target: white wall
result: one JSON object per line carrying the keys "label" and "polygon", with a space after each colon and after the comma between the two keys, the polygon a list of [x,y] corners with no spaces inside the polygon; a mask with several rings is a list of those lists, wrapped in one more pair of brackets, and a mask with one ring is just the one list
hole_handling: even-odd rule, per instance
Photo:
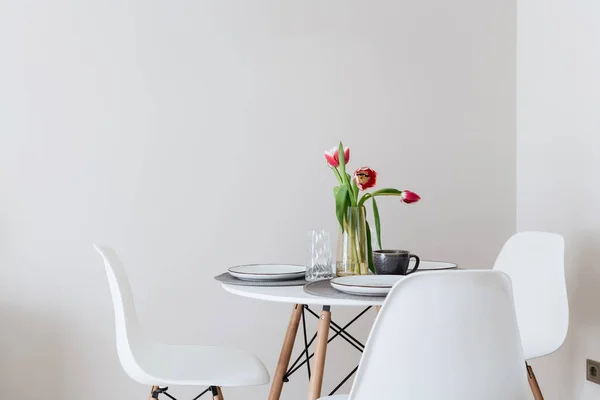
{"label": "white wall", "polygon": [[518,230],[536,229],[555,231],[565,235],[567,248],[567,274],[571,313],[570,330],[566,345],[556,354],[533,364],[547,400],[596,400],[600,394],[600,386],[585,382],[585,358],[600,360],[600,313],[597,307],[600,302],[600,279],[597,262],[600,251],[600,216],[598,212],[600,204],[600,114],[597,109],[600,101],[600,3],[593,0],[520,0],[518,8],[518,152]]}
{"label": "white wall", "polygon": [[[308,229],[336,227],[331,190],[334,180],[324,163],[322,151],[342,139],[352,147],[352,167],[368,164],[379,171],[381,185],[415,189],[425,200],[407,209],[391,199],[381,205],[385,246],[408,248],[425,258],[454,260],[467,267],[490,267],[502,243],[515,230],[515,4],[503,0],[347,1],[95,1],[59,0],[51,2],[0,1],[0,314],[0,373],[4,398],[37,399],[43,389],[59,399],[143,398],[148,389],[130,381],[120,369],[115,351],[110,300],[101,261],[90,245],[94,242],[112,243],[126,263],[142,321],[156,338],[172,342],[234,344],[258,354],[273,371],[291,307],[245,300],[223,292],[211,278],[233,264],[253,262],[304,262]],[[326,389],[351,370],[358,356],[345,344],[336,344],[328,353]],[[268,387],[228,391],[228,399],[265,399]],[[301,374],[286,387],[286,399],[304,399],[306,380]],[[334,309],[334,319],[347,320],[351,311]],[[357,333],[364,338],[370,321],[364,321]]]}

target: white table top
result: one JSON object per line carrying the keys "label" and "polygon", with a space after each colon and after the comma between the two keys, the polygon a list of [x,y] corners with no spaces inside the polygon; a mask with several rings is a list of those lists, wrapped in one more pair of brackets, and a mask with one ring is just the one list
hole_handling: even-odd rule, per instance
{"label": "white table top", "polygon": [[226,284],[222,284],[223,289],[233,294],[244,297],[275,302],[295,304],[316,305],[345,306],[376,306],[384,304],[385,296],[381,300],[343,299],[335,299],[327,297],[314,296],[305,292],[302,286],[272,287],[250,286],[242,286]]}
{"label": "white table top", "polygon": [[[275,302],[295,304],[318,305],[343,306],[378,306],[383,304],[385,297],[381,297],[381,300],[365,299],[337,299],[326,297],[312,295],[305,292],[302,286],[271,287],[251,286],[241,286],[222,283],[222,287],[227,291],[233,294],[244,297]],[[421,262],[421,271],[430,270],[446,270],[451,271],[456,269],[458,265],[450,263],[437,261],[424,261]]]}

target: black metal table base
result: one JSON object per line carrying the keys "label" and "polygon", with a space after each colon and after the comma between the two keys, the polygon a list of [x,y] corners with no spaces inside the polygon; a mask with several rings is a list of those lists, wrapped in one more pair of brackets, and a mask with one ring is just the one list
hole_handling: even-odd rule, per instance
{"label": "black metal table base", "polygon": [[[314,357],[314,352],[310,354],[310,348],[317,336],[316,332],[309,341],[308,339],[306,325],[306,313],[310,314],[320,320],[320,316],[316,313],[307,305],[303,305],[302,313],[301,317],[302,321],[304,345],[304,349],[287,371],[283,379],[284,382],[289,382],[289,377],[306,364],[309,381],[311,376],[311,371],[310,360]],[[330,323],[330,329],[336,332],[328,339],[327,343],[331,342],[338,337],[344,340],[356,349],[362,353],[365,347],[363,343],[347,332],[347,329],[366,313],[366,312],[373,307],[369,306],[362,311],[349,322],[342,327],[332,320]],[[329,397],[334,394],[357,372],[358,365],[329,393]]]}

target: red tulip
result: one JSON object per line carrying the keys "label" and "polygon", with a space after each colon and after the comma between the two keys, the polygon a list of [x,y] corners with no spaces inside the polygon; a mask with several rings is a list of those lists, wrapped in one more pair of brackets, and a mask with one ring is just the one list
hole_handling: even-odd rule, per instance
{"label": "red tulip", "polygon": [[377,176],[377,172],[367,167],[363,167],[356,170],[354,174],[354,179],[357,185],[360,190],[365,190],[374,187],[376,184]]}
{"label": "red tulip", "polygon": [[408,190],[403,190],[401,196],[401,201],[404,203],[408,204],[417,202],[422,198],[417,194]]}
{"label": "red tulip", "polygon": [[[324,152],[325,156],[326,159],[330,166],[335,168],[339,166],[339,152],[337,147],[335,147],[330,150]],[[350,157],[350,151],[348,147],[345,147],[344,152],[344,156],[345,164],[348,164]]]}

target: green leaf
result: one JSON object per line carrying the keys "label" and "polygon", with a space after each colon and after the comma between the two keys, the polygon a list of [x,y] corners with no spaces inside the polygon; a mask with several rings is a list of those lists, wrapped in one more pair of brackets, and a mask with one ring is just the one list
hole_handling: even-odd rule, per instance
{"label": "green leaf", "polygon": [[350,190],[350,182],[348,179],[348,175],[345,168],[346,164],[342,142],[340,142],[338,150],[339,163],[339,167],[338,167],[344,184],[346,184]]}
{"label": "green leaf", "polygon": [[340,142],[338,148],[338,155],[340,164],[339,167],[340,174],[344,185],[347,187],[347,193],[349,196],[348,198],[351,204],[355,206],[356,205],[356,198],[352,194],[352,187],[349,179],[349,175],[346,172],[346,162],[344,154],[344,149],[343,144],[344,143]]}
{"label": "green leaf", "polygon": [[340,142],[338,148],[338,156],[340,165],[339,166],[343,177],[346,173],[345,170],[346,162],[345,158],[344,149],[342,142]]}
{"label": "green leaf", "polygon": [[371,237],[371,231],[368,222],[366,222],[366,226],[367,232],[366,231],[367,237],[367,244],[368,250],[367,248],[368,255],[367,253],[368,263],[368,268],[374,273],[376,273],[373,262],[372,248]]}
{"label": "green leaf", "polygon": [[343,185],[337,187],[338,191],[334,188],[335,199],[336,203],[336,215],[341,228],[343,233],[344,227],[343,225],[344,219],[349,202],[348,194],[348,190],[347,186]]}
{"label": "green leaf", "polygon": [[[357,201],[358,197],[359,191],[358,187],[356,184],[355,180],[353,179],[352,178],[350,174],[346,173],[346,176],[350,185],[352,193],[353,199]],[[355,203],[358,204],[357,202]]]}
{"label": "green leaf", "polygon": [[376,237],[378,246],[380,250],[382,249],[381,240],[381,235],[380,218],[377,203],[375,197],[372,197],[373,212],[375,225]]}

